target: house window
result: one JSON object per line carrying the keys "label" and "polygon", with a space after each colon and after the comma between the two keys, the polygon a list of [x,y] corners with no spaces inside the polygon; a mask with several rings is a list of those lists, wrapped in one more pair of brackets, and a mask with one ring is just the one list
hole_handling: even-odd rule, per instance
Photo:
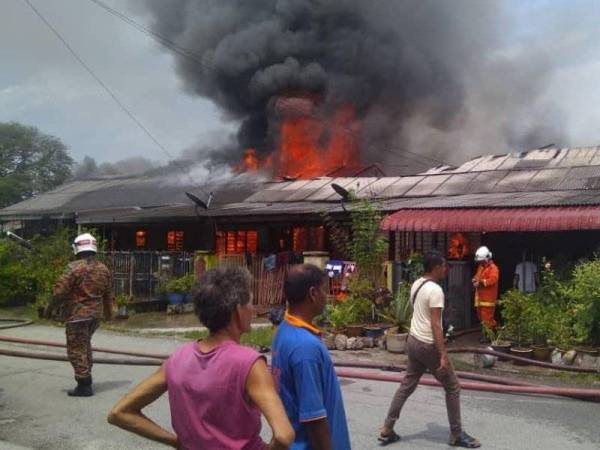
{"label": "house window", "polygon": [[147,234],[145,230],[137,230],[135,234],[135,236],[136,248],[141,249],[145,248],[147,244]]}
{"label": "house window", "polygon": [[167,249],[170,251],[183,251],[184,247],[184,232],[180,230],[173,230],[167,232]]}
{"label": "house window", "polygon": [[325,231],[323,226],[310,226],[308,227],[294,227],[292,231],[292,248],[294,252],[299,253],[306,251],[324,251],[325,243]]}
{"label": "house window", "polygon": [[237,231],[218,231],[216,234],[216,250],[217,254],[242,254],[246,252],[253,254],[257,253],[258,247],[258,235],[256,230],[239,230]]}

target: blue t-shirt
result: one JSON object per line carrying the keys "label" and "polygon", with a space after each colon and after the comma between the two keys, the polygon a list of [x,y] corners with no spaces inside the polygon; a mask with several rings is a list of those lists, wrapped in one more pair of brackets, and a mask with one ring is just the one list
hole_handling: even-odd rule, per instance
{"label": "blue t-shirt", "polygon": [[320,418],[327,418],[334,450],[349,450],[351,446],[340,386],[329,353],[320,338],[306,329],[290,325],[285,319],[278,328],[273,344],[272,367],[287,414],[295,430],[296,438],[291,450],[308,450],[312,448],[303,423]]}

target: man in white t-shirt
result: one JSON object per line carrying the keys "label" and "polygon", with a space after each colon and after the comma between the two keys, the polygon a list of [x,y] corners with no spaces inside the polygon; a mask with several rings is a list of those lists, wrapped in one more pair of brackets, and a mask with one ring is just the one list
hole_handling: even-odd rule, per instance
{"label": "man in white t-shirt", "polygon": [[539,276],[536,264],[526,259],[526,252],[523,252],[522,257],[522,261],[516,265],[513,283],[513,288],[525,293],[531,293],[536,291],[539,284]]}
{"label": "man in white t-shirt", "polygon": [[444,306],[444,293],[439,284],[447,275],[448,270],[446,260],[440,252],[432,251],[424,254],[424,275],[414,283],[411,289],[411,301],[413,305],[413,313],[407,345],[408,366],[404,378],[391,403],[385,423],[381,430],[379,438],[380,445],[386,445],[400,440],[400,436],[395,433],[393,429],[405,402],[415,390],[422,375],[428,371],[442,384],[446,392],[446,401],[450,430],[449,445],[468,448],[476,448],[480,446],[479,441],[468,435],[462,428],[460,410],[460,385],[446,351],[442,327],[442,314]]}

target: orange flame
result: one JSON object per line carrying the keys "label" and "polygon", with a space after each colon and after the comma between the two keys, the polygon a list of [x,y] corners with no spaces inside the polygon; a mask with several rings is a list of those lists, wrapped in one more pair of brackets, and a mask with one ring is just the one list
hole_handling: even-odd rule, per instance
{"label": "orange flame", "polygon": [[250,149],[246,149],[243,161],[243,163],[247,170],[254,171],[258,170],[259,166],[259,161],[257,157],[256,158],[256,153],[255,149],[249,148]]}
{"label": "orange flame", "polygon": [[301,178],[310,178],[324,175],[342,168],[355,168],[361,165],[359,150],[359,125],[356,119],[356,112],[353,104],[343,104],[330,118],[314,115],[316,100],[306,97],[280,99],[277,105],[283,117],[280,126],[280,139],[278,148],[270,155],[261,160],[253,148],[246,149],[241,162],[234,167],[236,172],[271,170],[275,176],[289,176]]}
{"label": "orange flame", "polygon": [[238,172],[257,171],[260,165],[259,160],[256,155],[256,150],[252,148],[249,148],[245,150],[243,158],[241,162],[234,167],[234,171]]}
{"label": "orange flame", "polygon": [[304,178],[320,176],[344,167],[355,167],[360,165],[360,160],[355,122],[355,108],[349,103],[339,108],[330,120],[322,120],[314,116],[300,115],[284,117],[280,132],[280,145],[277,153],[276,170],[276,175],[281,176],[289,175]]}

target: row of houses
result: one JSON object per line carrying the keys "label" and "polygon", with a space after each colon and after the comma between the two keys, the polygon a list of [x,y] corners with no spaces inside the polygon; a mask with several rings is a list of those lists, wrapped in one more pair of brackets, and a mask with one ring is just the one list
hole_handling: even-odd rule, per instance
{"label": "row of houses", "polygon": [[[206,251],[223,255],[322,252],[340,258],[326,231],[323,212],[343,221],[348,216],[344,198],[344,191],[353,191],[356,197],[378,199],[386,215],[380,227],[389,235],[389,260],[401,261],[412,253],[438,248],[456,259],[449,281],[450,296],[467,299],[470,295],[470,254],[482,243],[491,248],[503,274],[502,289],[510,287],[514,268],[526,252],[527,258],[574,259],[588,255],[600,246],[600,147],[544,148],[521,153],[479,156],[457,167],[439,166],[418,174],[399,177],[364,176],[354,177],[319,177],[307,180],[261,180],[249,174],[218,182],[182,182],[162,175],[96,179],[70,182],[50,192],[0,210],[0,224],[20,229],[24,234],[42,232],[60,224],[95,227],[113,250]],[[461,251],[455,253],[457,241]],[[465,306],[465,316],[471,314]]]}

